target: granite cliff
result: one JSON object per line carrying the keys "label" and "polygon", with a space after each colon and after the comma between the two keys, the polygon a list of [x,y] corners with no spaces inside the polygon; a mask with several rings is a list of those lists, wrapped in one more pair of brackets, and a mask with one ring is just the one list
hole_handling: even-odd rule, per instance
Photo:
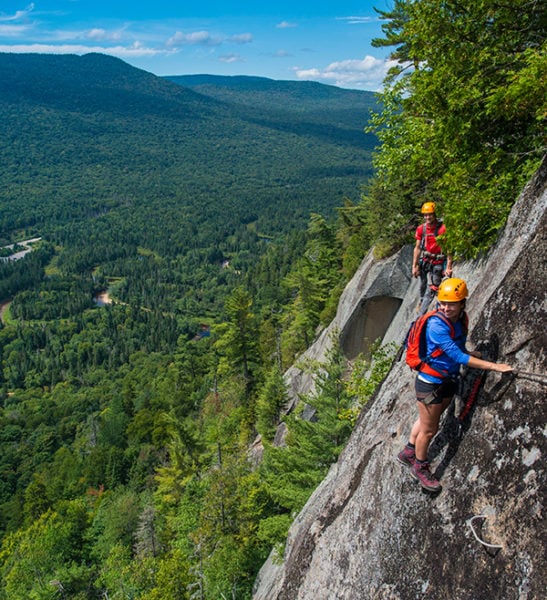
{"label": "granite cliff", "polygon": [[[547,161],[543,163],[517,200],[497,245],[481,260],[456,265],[455,275],[466,279],[469,287],[470,343],[481,346],[521,372],[515,377],[489,372],[475,404],[461,425],[450,406],[429,452],[432,466],[444,486],[441,495],[426,494],[394,458],[406,440],[415,416],[412,373],[402,360],[395,363],[375,395],[363,411],[343,453],[292,524],[282,562],[270,557],[258,575],[253,596],[255,600],[409,600],[413,599],[490,600],[538,600],[547,596],[547,530],[544,519],[546,491],[545,459],[547,430],[545,405],[547,373],[546,341]],[[364,351],[375,337],[401,342],[409,322],[413,319],[418,293],[417,282],[410,277],[410,248],[405,248],[395,256],[378,262],[368,255],[341,298],[336,317],[306,354],[311,358],[322,358],[337,331],[346,356],[350,359]],[[294,367],[286,375],[294,399],[314,386],[311,377]]]}

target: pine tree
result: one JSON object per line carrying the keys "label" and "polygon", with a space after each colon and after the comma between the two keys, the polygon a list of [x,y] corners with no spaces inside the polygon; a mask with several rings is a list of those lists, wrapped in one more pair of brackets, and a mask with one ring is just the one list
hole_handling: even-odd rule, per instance
{"label": "pine tree", "polygon": [[277,424],[279,423],[281,410],[287,402],[288,398],[286,386],[282,373],[278,365],[274,364],[266,379],[265,383],[259,394],[256,408],[257,416],[257,420],[256,424],[258,432],[262,435],[263,439],[270,440],[274,437]]}
{"label": "pine tree", "polygon": [[[369,195],[365,198],[375,239],[385,240],[388,250],[393,249],[393,242],[403,243],[409,230],[406,226],[424,200],[435,200],[448,228],[443,242],[452,255],[473,256],[490,246],[529,175],[535,170],[545,151],[544,127],[547,104],[547,68],[546,51],[547,23],[543,3],[524,0],[503,3],[496,0],[397,0],[392,12],[380,13],[389,22],[384,26],[385,40],[375,40],[376,45],[396,45],[392,58],[399,63],[386,80],[382,98],[382,111],[374,117],[372,129],[379,136],[381,147],[374,160],[377,173]],[[381,221],[382,231],[371,222],[380,212],[389,218]]]}
{"label": "pine tree", "polygon": [[240,372],[244,379],[249,391],[252,382],[253,370],[258,358],[257,353],[257,331],[255,317],[251,310],[253,302],[249,292],[239,287],[234,289],[226,301],[225,308],[228,318],[227,322],[217,328],[220,336],[215,344],[215,348],[221,356],[221,368],[228,373]]}
{"label": "pine tree", "polygon": [[[351,431],[351,424],[343,415],[352,406],[354,399],[342,381],[346,365],[345,357],[336,345],[328,354],[326,362],[314,369],[316,377],[316,393],[303,397],[296,414],[289,414],[284,420],[288,429],[284,447],[266,446],[261,470],[267,485],[268,493],[277,509],[267,522],[261,523],[261,529],[263,533],[268,530],[276,537],[269,542],[278,542],[284,539],[290,520],[283,517],[284,514],[295,515],[303,506],[313,491],[324,477],[330,467],[337,459]],[[284,526],[278,527],[281,522]]]}

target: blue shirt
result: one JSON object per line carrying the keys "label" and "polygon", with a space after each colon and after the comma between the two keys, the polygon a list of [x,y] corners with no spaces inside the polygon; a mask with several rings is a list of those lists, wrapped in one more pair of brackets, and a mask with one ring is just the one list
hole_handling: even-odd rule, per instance
{"label": "blue shirt", "polygon": [[[440,348],[444,351],[439,357],[431,358],[428,363],[433,369],[443,372],[447,372],[449,376],[458,374],[460,365],[467,365],[471,356],[465,350],[465,345],[467,336],[460,320],[453,324],[455,333],[454,339],[450,336],[450,326],[440,317],[434,315],[426,322],[426,331],[427,353],[428,357],[436,348]],[[420,373],[419,377],[427,382],[438,383],[442,382],[442,379],[425,373]]]}

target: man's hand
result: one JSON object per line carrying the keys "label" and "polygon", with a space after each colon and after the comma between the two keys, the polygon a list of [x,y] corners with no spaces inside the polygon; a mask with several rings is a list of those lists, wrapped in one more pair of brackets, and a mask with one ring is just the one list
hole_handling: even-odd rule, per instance
{"label": "man's hand", "polygon": [[420,273],[420,267],[417,265],[412,267],[412,276],[416,278],[419,277]]}

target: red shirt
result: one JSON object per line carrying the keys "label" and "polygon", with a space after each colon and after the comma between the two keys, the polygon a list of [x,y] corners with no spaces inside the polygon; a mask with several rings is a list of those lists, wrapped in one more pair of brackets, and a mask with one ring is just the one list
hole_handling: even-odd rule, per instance
{"label": "red shirt", "polygon": [[[430,225],[425,223],[426,230],[424,250],[433,254],[442,254],[443,252],[436,240],[435,232],[438,225],[438,221]],[[422,240],[424,229],[424,225],[422,224],[416,229],[415,238],[417,240]],[[446,231],[444,223],[441,223],[437,235],[441,235]]]}

